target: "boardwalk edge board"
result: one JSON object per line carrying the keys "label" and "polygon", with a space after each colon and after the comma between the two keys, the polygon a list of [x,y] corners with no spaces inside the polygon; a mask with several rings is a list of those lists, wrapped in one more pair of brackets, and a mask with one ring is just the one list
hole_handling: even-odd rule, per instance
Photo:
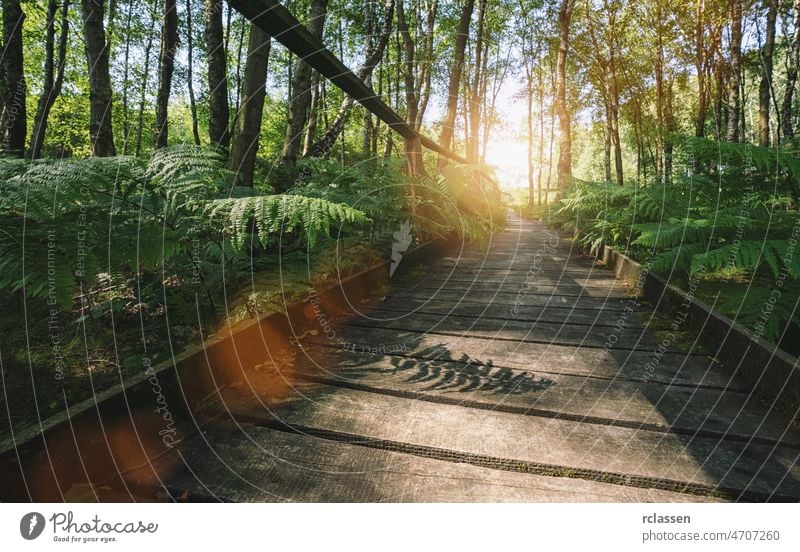
{"label": "boardwalk edge board", "polygon": [[[595,256],[624,281],[644,299],[653,304],[656,311],[668,317],[673,317],[684,311],[688,322],[699,329],[699,337],[716,348],[715,359],[732,371],[738,373],[753,387],[753,391],[781,411],[791,416],[795,423],[800,422],[800,376],[799,359],[753,333],[739,323],[718,312],[708,305],[643,267],[640,263],[609,246],[603,245]],[[562,231],[562,236],[568,239],[576,239],[578,235],[570,235]]]}
{"label": "boardwalk edge board", "polygon": [[[276,346],[268,337],[279,335],[285,340],[313,326],[316,321],[308,316],[310,296],[286,305],[285,312],[268,313],[222,330],[174,355],[171,359],[148,367],[141,372],[44,420],[37,426],[18,432],[0,442],[0,464],[4,475],[0,480],[0,500],[20,499],[19,493],[24,483],[22,472],[35,458],[44,459],[58,472],[58,463],[71,464],[77,460],[76,449],[64,446],[55,451],[47,443],[73,441],[82,426],[96,428],[103,433],[121,424],[132,430],[131,438],[140,439],[135,425],[150,416],[163,404],[168,405],[170,420],[178,421],[190,418],[195,406],[217,392],[218,388],[240,379],[246,369],[243,360],[258,355],[269,358]],[[388,282],[391,260],[386,260],[372,267],[346,277],[326,289],[315,291],[324,304],[335,310],[344,306],[350,301],[359,299]],[[449,240],[438,239],[425,242],[406,252],[396,274],[401,274],[414,266],[440,256],[455,246]],[[108,471],[101,478],[111,477],[114,466],[112,461]],[[176,442],[192,433],[186,432],[175,437]],[[171,447],[159,445],[163,453]]]}

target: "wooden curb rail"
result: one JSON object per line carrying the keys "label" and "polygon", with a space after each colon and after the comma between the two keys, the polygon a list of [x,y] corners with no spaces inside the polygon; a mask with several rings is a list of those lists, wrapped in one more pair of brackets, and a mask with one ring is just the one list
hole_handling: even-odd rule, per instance
{"label": "wooden curb rail", "polygon": [[756,335],[739,323],[720,313],[694,296],[669,283],[660,276],[647,270],[638,262],[608,246],[603,246],[596,256],[632,289],[639,291],[641,297],[655,305],[655,311],[670,318],[684,312],[687,321],[700,330],[698,334],[715,348],[714,358],[733,372],[739,373],[753,388],[754,392],[777,409],[791,416],[795,423],[800,423],[800,360],[766,340]]}

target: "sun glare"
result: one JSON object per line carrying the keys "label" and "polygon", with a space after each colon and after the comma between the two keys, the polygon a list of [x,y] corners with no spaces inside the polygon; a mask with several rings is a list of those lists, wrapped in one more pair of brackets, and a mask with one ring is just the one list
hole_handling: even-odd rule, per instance
{"label": "sun glare", "polygon": [[527,144],[523,141],[515,139],[513,136],[506,138],[498,136],[491,141],[487,150],[486,163],[495,168],[497,179],[503,189],[508,190],[527,186]]}

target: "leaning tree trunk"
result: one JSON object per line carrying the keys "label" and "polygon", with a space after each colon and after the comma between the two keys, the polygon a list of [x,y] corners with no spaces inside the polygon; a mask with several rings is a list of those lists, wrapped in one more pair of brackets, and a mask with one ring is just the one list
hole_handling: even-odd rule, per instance
{"label": "leaning tree trunk", "polygon": [[168,106],[174,70],[176,50],[178,45],[177,26],[177,13],[176,0],[165,0],[164,5],[161,48],[159,56],[159,79],[156,103],[156,134],[153,148],[158,149],[165,147],[168,141]]}
{"label": "leaning tree trunk", "polygon": [[270,36],[256,25],[251,25],[247,54],[247,58],[244,71],[243,96],[229,164],[229,168],[237,173],[239,185],[252,187],[255,163],[259,140],[264,102],[268,62],[271,45]]}
{"label": "leaning tree trunk", "polygon": [[46,41],[46,48],[43,91],[38,103],[28,155],[33,159],[40,158],[47,129],[49,114],[62,88],[65,65],[69,24],[68,16],[69,0],[64,0],[61,6],[60,15],[60,31],[58,43],[58,54],[55,53],[55,27],[57,11],[57,0],[50,0],[48,4],[48,23]]}
{"label": "leaning tree trunk", "polygon": [[89,130],[93,155],[102,157],[116,155],[114,141],[112,116],[113,112],[111,83],[109,71],[109,52],[107,46],[103,17],[104,9],[104,0],[82,0],[82,6],[85,50],[89,73],[90,99]]}
{"label": "leaning tree trunk", "polygon": [[571,171],[572,158],[571,153],[571,116],[566,103],[566,63],[569,46],[569,39],[570,21],[576,0],[563,0],[560,7],[558,20],[559,28],[559,43],[556,68],[556,90],[555,111],[558,117],[560,129],[559,156],[557,168],[559,194],[563,192],[570,184],[572,176]]}
{"label": "leaning tree trunk", "polygon": [[[303,130],[306,120],[311,98],[311,67],[302,59],[298,58],[291,86],[292,96],[290,100],[288,121],[284,145],[281,158],[288,163],[295,163],[303,145]],[[310,12],[310,19],[307,27],[312,36],[318,39],[322,37],[327,9],[327,0],[312,0]]]}
{"label": "leaning tree trunk", "polygon": [[2,121],[2,150],[8,154],[20,157],[24,156],[27,129],[26,100],[27,87],[24,73],[23,58],[23,43],[22,34],[25,15],[21,8],[20,0],[3,0],[3,51],[0,57],[4,74],[3,95],[5,100]]}
{"label": "leaning tree trunk", "polygon": [[[355,101],[349,96],[345,96],[339,108],[336,118],[323,135],[306,150],[305,157],[321,157],[327,155],[335,144],[344,127],[345,122]],[[365,81],[371,77],[374,67],[382,60],[391,31],[395,4],[394,0],[385,0],[385,6],[384,19],[381,34],[372,51],[368,53],[364,64],[356,73],[358,78]]]}
{"label": "leaning tree trunk", "polygon": [[742,54],[741,50],[742,36],[742,0],[730,0],[730,22],[731,30],[729,66],[730,70],[730,76],[728,96],[728,121],[726,139],[731,142],[738,142],[740,137],[739,127],[740,109],[741,65]]}
{"label": "leaning tree trunk", "polygon": [[209,101],[209,132],[211,144],[226,148],[230,146],[229,123],[229,115],[226,49],[223,36],[222,14],[223,6],[222,0],[205,0],[205,36],[208,65]]}

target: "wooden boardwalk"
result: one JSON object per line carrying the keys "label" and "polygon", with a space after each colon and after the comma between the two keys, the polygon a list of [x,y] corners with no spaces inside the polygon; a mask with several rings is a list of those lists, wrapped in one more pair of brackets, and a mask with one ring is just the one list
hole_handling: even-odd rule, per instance
{"label": "wooden boardwalk", "polygon": [[673,349],[659,353],[659,339],[645,328],[649,313],[648,305],[637,305],[621,282],[540,224],[513,219],[509,231],[494,236],[487,252],[469,248],[412,271],[370,300],[355,305],[332,326],[302,336],[294,353],[263,360],[240,385],[229,387],[193,421],[200,426],[176,448],[178,458],[159,458],[154,467],[170,495],[206,500],[255,501],[641,501],[800,500],[800,431],[749,394],[748,387],[709,357]]}

